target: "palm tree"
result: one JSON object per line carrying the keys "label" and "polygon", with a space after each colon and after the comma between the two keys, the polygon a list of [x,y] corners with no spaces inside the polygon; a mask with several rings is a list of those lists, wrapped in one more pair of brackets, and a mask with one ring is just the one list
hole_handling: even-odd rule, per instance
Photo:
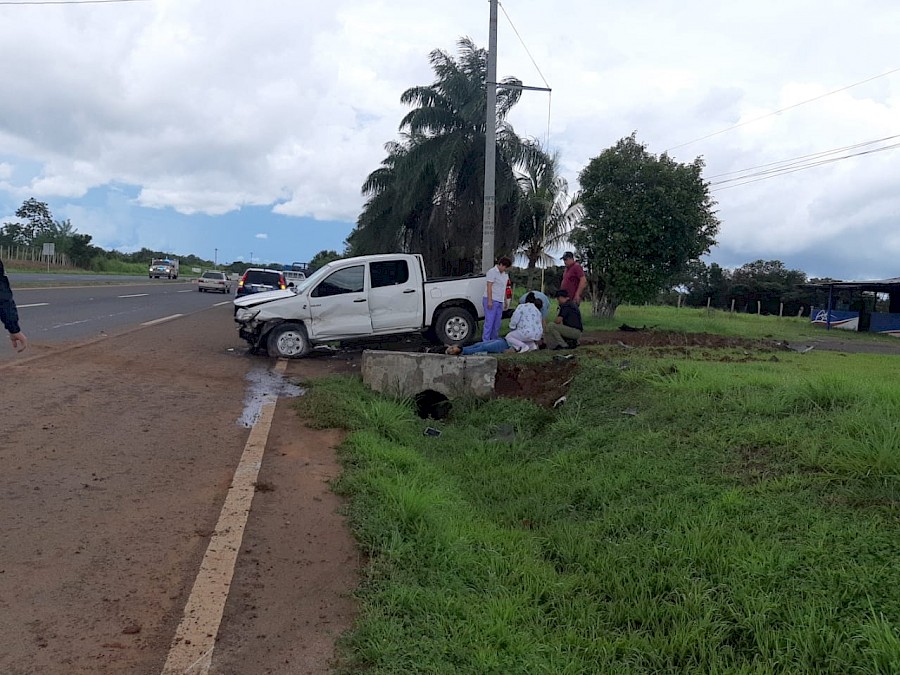
{"label": "palm tree", "polygon": [[516,253],[527,259],[528,287],[534,288],[537,263],[544,267],[554,262],[554,258],[547,253],[548,249],[558,248],[562,245],[568,234],[580,220],[583,214],[578,195],[569,196],[567,181],[558,174],[559,162],[557,154],[550,155],[536,142],[528,142],[523,145],[521,172],[516,179],[521,192],[518,219],[520,245]]}
{"label": "palm tree", "polygon": [[[363,184],[363,191],[368,200],[347,243],[353,254],[389,249],[422,253],[431,273],[454,274],[472,271],[480,257],[484,172],[487,52],[477,48],[470,38],[459,40],[459,59],[441,50],[432,51],[430,61],[437,78],[432,85],[412,87],[403,93],[401,101],[414,107],[400,122],[402,140],[387,145],[388,156]],[[516,213],[519,194],[513,167],[520,159],[522,142],[504,120],[521,95],[521,89],[500,88],[497,97],[497,150],[495,226],[497,252],[514,250],[518,240]],[[506,78],[502,84],[522,84],[514,78]]]}

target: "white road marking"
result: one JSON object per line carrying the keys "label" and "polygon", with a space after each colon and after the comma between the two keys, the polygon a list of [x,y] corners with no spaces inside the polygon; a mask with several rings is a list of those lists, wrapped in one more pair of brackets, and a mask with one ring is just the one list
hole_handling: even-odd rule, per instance
{"label": "white road marking", "polygon": [[230,304],[232,304],[232,301],[228,300],[230,301],[225,301],[217,303],[216,303],[212,306],[216,307],[225,305]]}
{"label": "white road marking", "polygon": [[142,297],[149,296],[149,294],[147,293],[139,293],[141,294],[137,294],[123,295],[117,297],[119,298],[127,298]]}
{"label": "white road marking", "polygon": [[34,307],[46,306],[50,304],[48,303],[34,303],[30,304],[17,304],[17,308],[20,309]]}
{"label": "white road marking", "polygon": [[187,290],[183,290],[175,291],[178,293],[190,293],[194,291],[191,289],[185,289]]}
{"label": "white road marking", "polygon": [[[233,576],[235,566],[255,490],[255,485],[260,468],[277,401],[277,394],[269,394],[256,423],[252,428],[228,492],[217,523],[187,602],[182,620],[177,629],[161,675],[207,675],[212,664],[213,652]],[[283,375],[288,362],[282,359],[276,363],[275,370]]]}
{"label": "white road marking", "polygon": [[160,323],[178,318],[184,315],[182,314],[177,314],[161,318],[139,324],[142,326],[148,326]]}

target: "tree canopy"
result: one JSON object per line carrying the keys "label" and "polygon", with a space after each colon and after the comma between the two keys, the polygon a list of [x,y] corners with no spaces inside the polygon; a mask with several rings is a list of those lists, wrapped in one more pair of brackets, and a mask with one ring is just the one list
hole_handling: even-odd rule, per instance
{"label": "tree canopy", "polygon": [[[432,52],[429,58],[437,79],[429,86],[415,86],[402,93],[401,102],[415,107],[400,121],[401,140],[386,144],[387,155],[380,167],[371,173],[361,189],[368,199],[347,242],[350,255],[398,251],[421,253],[431,274],[456,274],[474,271],[480,259],[484,188],[487,53],[468,38],[460,39],[458,59],[439,49]],[[513,168],[521,156],[522,143],[504,119],[520,97],[521,89],[500,88],[497,95],[497,146],[495,226],[495,246],[498,253],[514,251],[518,243],[516,214],[518,191]],[[503,84],[521,85],[518,79],[505,78]]]}
{"label": "tree canopy", "polygon": [[584,217],[573,233],[572,239],[586,264],[595,315],[612,316],[620,302],[640,303],[651,300],[659,291],[669,287],[686,269],[689,263],[707,252],[714,243],[719,225],[706,181],[702,177],[703,161],[699,157],[689,164],[678,163],[664,153],[658,157],[649,153],[633,133],[591,160],[579,177]]}

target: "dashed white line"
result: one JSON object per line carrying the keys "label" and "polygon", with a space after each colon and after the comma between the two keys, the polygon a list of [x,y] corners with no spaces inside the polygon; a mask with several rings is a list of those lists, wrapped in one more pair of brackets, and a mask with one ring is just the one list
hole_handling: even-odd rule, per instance
{"label": "dashed white line", "polygon": [[172,320],[183,316],[183,314],[176,314],[170,316],[157,319],[146,322],[139,324],[142,326],[148,326]]}
{"label": "dashed white line", "polygon": [[230,304],[232,304],[233,301],[228,300],[230,301],[225,301],[217,303],[216,303],[212,306],[216,307],[225,305]]}
{"label": "dashed white line", "polygon": [[141,294],[137,294],[123,295],[117,297],[119,298],[129,298],[142,297],[149,296],[149,294],[147,293],[139,293]]}
{"label": "dashed white line", "polygon": [[46,306],[50,304],[48,303],[34,303],[30,304],[17,304],[17,308],[20,309],[34,307]]}

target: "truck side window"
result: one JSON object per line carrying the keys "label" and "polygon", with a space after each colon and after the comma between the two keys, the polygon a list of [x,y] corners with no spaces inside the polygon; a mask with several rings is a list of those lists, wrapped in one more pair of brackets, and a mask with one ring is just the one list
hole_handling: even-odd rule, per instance
{"label": "truck side window", "polygon": [[395,260],[393,261],[382,261],[370,263],[370,271],[372,288],[391,286],[406,283],[409,279],[409,273],[407,261],[403,260]]}
{"label": "truck side window", "polygon": [[339,270],[331,274],[319,284],[312,293],[312,297],[322,297],[361,292],[364,290],[365,275],[365,265],[360,265]]}

